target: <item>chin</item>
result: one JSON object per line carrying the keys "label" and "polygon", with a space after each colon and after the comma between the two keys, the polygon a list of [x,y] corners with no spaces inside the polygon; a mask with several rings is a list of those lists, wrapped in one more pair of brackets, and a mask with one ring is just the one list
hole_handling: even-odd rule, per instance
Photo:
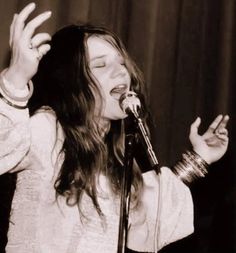
{"label": "chin", "polygon": [[125,119],[128,115],[122,111],[116,114],[113,114],[106,117],[108,120],[120,120]]}

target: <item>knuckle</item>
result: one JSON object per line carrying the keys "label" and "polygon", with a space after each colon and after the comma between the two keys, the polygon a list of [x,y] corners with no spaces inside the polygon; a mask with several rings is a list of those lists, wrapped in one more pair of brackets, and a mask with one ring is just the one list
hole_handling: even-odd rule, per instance
{"label": "knuckle", "polygon": [[45,35],[49,41],[50,39],[51,41],[51,35],[47,33]]}
{"label": "knuckle", "polygon": [[19,25],[20,24],[24,24],[25,23],[23,18],[20,14],[19,16],[17,16],[15,21],[17,25],[18,24]]}
{"label": "knuckle", "polygon": [[27,30],[33,30],[34,28],[34,26],[32,22],[29,22],[26,27]]}

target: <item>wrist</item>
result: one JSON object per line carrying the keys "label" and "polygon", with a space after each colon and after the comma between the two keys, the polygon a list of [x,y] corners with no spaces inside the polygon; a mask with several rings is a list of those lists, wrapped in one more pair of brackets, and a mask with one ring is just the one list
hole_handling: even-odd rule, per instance
{"label": "wrist", "polygon": [[199,155],[204,161],[207,161],[205,162],[209,165],[213,163],[212,159],[208,157],[207,152],[204,152],[204,149],[200,149],[202,148],[198,149],[193,147],[193,151]]}
{"label": "wrist", "polygon": [[3,75],[7,83],[9,83],[12,88],[19,90],[23,90],[27,89],[27,84],[29,81],[29,79],[27,78],[21,73],[12,67],[7,69],[6,69],[0,74]]}
{"label": "wrist", "polygon": [[208,169],[209,165],[200,155],[193,150],[191,151],[187,151],[182,155],[182,159],[179,160],[172,169],[172,170],[184,183],[188,185],[192,182],[198,178],[200,178],[204,177],[208,173]]}
{"label": "wrist", "polygon": [[25,85],[24,89],[19,89],[14,86],[16,85],[12,85],[5,77],[5,72],[3,71],[0,76],[0,96],[3,101],[9,105],[18,109],[25,109],[27,106],[28,101],[32,95],[33,93],[33,84],[31,80],[29,82],[26,87]]}

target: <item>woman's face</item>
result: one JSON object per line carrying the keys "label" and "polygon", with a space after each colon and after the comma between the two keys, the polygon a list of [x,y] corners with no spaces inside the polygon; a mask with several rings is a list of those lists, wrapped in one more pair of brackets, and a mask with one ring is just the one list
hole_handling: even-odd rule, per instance
{"label": "woman's face", "polygon": [[120,52],[115,48],[107,41],[100,37],[92,36],[87,39],[89,63],[90,71],[91,71],[100,91],[103,100],[101,104],[99,95],[94,94],[96,101],[96,111],[101,109],[101,115],[103,119],[110,120],[115,120],[124,118],[127,116],[121,109],[119,103],[119,99],[121,95],[126,92],[130,89],[130,75],[125,65],[124,59]]}

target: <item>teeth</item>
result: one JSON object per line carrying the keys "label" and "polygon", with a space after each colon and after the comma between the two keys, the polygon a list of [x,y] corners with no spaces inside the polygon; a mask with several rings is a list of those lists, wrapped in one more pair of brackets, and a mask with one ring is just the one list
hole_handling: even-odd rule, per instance
{"label": "teeth", "polygon": [[119,85],[112,89],[110,92],[111,95],[115,93],[123,94],[126,90],[127,89],[127,85],[123,84],[122,84],[120,85]]}
{"label": "teeth", "polygon": [[127,89],[127,85],[126,84],[123,84],[119,85],[114,88],[110,91],[110,94],[114,99],[119,100],[121,95],[125,93]]}

